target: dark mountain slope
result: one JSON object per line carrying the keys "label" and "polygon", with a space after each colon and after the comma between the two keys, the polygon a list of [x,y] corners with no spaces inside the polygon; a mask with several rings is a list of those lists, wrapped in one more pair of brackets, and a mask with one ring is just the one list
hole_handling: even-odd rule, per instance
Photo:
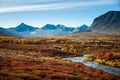
{"label": "dark mountain slope", "polygon": [[95,30],[108,31],[110,30],[114,31],[112,30],[120,31],[120,11],[110,11],[106,13],[94,19],[94,20],[90,27],[91,30]]}

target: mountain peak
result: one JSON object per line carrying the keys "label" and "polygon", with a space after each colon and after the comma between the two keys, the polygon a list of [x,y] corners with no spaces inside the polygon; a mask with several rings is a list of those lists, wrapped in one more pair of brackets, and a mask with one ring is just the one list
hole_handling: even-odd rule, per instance
{"label": "mountain peak", "polygon": [[25,25],[25,23],[21,23],[21,25]]}
{"label": "mountain peak", "polygon": [[81,25],[84,26],[88,26],[85,24]]}
{"label": "mountain peak", "polygon": [[19,27],[33,27],[31,26],[30,26],[24,23],[19,24],[16,28]]}
{"label": "mountain peak", "polygon": [[15,32],[13,31],[18,32],[31,32],[37,30],[35,29],[40,29],[26,24],[24,23],[22,23],[20,24],[16,27],[14,28],[10,28],[7,30],[11,31]]}
{"label": "mountain peak", "polygon": [[84,24],[78,27],[74,30],[75,32],[78,31],[86,31],[88,28],[88,26]]}
{"label": "mountain peak", "polygon": [[114,11],[109,11],[106,13],[120,13],[120,11],[116,11],[112,10]]}
{"label": "mountain peak", "polygon": [[105,31],[114,30],[118,30],[116,31],[120,30],[120,25],[119,27],[120,23],[120,11],[108,11],[108,12],[94,19],[94,20],[90,27],[91,30],[100,30]]}
{"label": "mountain peak", "polygon": [[20,25],[27,25],[25,23],[21,23]]}
{"label": "mountain peak", "polygon": [[58,28],[54,25],[52,24],[46,24],[46,25],[41,28],[41,29],[46,30],[54,30]]}

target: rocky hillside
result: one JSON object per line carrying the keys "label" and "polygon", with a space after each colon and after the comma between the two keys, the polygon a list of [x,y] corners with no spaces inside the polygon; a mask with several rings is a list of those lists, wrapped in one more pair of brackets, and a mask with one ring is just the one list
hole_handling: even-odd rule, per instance
{"label": "rocky hillside", "polygon": [[102,31],[120,31],[120,11],[110,11],[106,13],[94,19],[94,20],[90,27],[91,30],[95,30],[99,31],[97,30]]}

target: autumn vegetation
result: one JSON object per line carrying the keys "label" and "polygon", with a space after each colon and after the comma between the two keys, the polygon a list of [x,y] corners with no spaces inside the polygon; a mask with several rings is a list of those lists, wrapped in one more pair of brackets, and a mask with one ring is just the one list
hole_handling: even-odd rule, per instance
{"label": "autumn vegetation", "polygon": [[23,38],[19,37],[0,37],[0,80],[119,80],[120,78],[120,76],[119,76],[98,70],[92,68],[76,62],[68,61],[62,59],[63,57],[76,56],[81,56],[85,54],[92,54],[92,56],[90,56],[86,57],[86,60],[95,61],[99,63],[113,66],[118,67],[120,66],[120,59],[119,55],[120,51],[120,40],[103,40],[93,41],[95,40],[83,41],[70,39],[64,38],[31,38],[27,37]]}

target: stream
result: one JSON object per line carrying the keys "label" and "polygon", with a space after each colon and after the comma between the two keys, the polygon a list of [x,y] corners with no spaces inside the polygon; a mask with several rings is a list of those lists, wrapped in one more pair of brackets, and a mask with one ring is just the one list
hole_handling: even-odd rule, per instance
{"label": "stream", "polygon": [[120,68],[118,68],[110,66],[97,63],[96,62],[86,61],[84,59],[85,56],[88,56],[89,55],[84,55],[84,56],[78,57],[73,57],[63,58],[64,60],[68,60],[76,62],[80,62],[87,66],[89,66],[93,68],[101,70],[106,72],[120,76]]}

